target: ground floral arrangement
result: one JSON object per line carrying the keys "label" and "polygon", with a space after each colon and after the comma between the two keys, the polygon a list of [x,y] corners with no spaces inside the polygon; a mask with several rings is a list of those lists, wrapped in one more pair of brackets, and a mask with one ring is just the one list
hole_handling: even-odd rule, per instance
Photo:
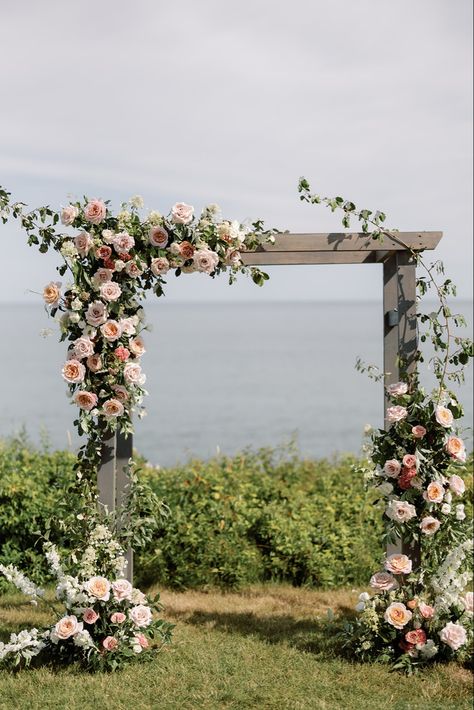
{"label": "ground floral arrangement", "polygon": [[[142,218],[143,200],[137,195],[114,216],[107,201],[86,198],[66,205],[59,213],[46,206],[27,213],[24,203],[12,203],[8,192],[0,188],[0,212],[3,222],[15,217],[27,232],[29,245],[37,245],[42,253],[54,248],[61,256],[60,277],[69,274],[70,282],[52,281],[44,287],[43,298],[51,316],[59,320],[62,340],[68,343],[67,357],[61,372],[78,413],[74,425],[89,438],[78,454],[76,483],[68,499],[77,501],[73,513],[64,512],[63,527],[77,549],[63,562],[55,549],[46,541],[46,555],[57,581],[55,600],[64,606],[64,614],[50,629],[22,631],[0,646],[0,662],[20,667],[36,659],[64,662],[79,661],[88,668],[113,670],[132,658],[143,658],[171,639],[171,626],[155,616],[161,609],[158,598],[150,601],[124,578],[124,549],[146,544],[157,518],[167,516],[166,506],[145,491],[132,467],[129,490],[118,516],[112,516],[101,508],[95,488],[103,438],[113,432],[132,433],[132,413],[143,414],[145,375],[139,362],[145,351],[145,315],[140,303],[148,288],[161,297],[169,271],[178,276],[198,271],[212,277],[227,271],[231,284],[239,272],[249,274],[258,286],[269,277],[257,268],[244,266],[241,253],[272,241],[277,230],[265,230],[261,220],[248,226],[222,218],[216,205],[207,206],[197,218],[191,205],[176,203],[165,217],[154,210]],[[440,303],[438,311],[420,317],[421,341],[429,340],[437,353],[431,362],[440,387],[433,394],[425,395],[414,372],[388,387],[392,403],[387,412],[388,429],[373,433],[370,457],[362,472],[384,502],[388,543],[403,540],[407,553],[388,554],[369,582],[374,594],[362,593],[358,606],[359,617],[344,630],[350,647],[362,659],[382,659],[408,671],[433,660],[466,657],[472,635],[473,594],[467,590],[472,543],[462,501],[465,486],[462,474],[466,448],[453,425],[463,409],[448,389],[448,380],[462,381],[463,369],[473,355],[472,341],[455,335],[452,328],[463,324],[462,316],[452,315],[446,300],[455,290],[449,279],[439,284],[435,275],[442,273],[441,263],[426,266],[419,253],[412,252],[413,258],[427,273],[417,281],[421,294],[434,287]],[[326,198],[312,193],[304,177],[299,184],[300,200],[342,211],[344,228],[355,218],[374,240],[397,239],[397,233],[384,229],[385,213],[357,209],[354,203],[340,197]],[[9,565],[0,571],[36,602],[46,597],[19,571]]]}

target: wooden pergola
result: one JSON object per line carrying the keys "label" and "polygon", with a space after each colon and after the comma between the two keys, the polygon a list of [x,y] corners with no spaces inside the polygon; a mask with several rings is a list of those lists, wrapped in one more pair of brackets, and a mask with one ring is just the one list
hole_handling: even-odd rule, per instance
{"label": "wooden pergola", "polygon": [[[383,304],[384,382],[385,386],[400,380],[400,361],[404,362],[404,369],[408,374],[414,372],[416,367],[417,335],[416,300],[416,268],[412,251],[434,250],[442,237],[442,232],[398,232],[392,237],[385,236],[383,242],[377,241],[367,233],[325,233],[303,234],[284,233],[275,236],[275,243],[262,245],[258,250],[241,254],[245,265],[282,265],[353,264],[381,264],[383,268]],[[126,493],[128,464],[132,455],[133,437],[117,433],[103,442],[102,462],[98,475],[99,500],[112,511],[118,508]],[[133,573],[133,553],[129,550],[127,576],[131,580]],[[390,552],[397,550],[408,551],[401,539],[399,544],[391,548]],[[410,550],[412,558],[416,559],[419,552],[416,548]]]}

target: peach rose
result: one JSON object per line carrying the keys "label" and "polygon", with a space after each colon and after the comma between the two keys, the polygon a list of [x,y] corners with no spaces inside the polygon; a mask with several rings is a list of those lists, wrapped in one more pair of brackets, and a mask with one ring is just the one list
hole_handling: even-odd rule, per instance
{"label": "peach rose", "polygon": [[402,629],[412,619],[412,612],[405,607],[404,603],[394,602],[386,609],[384,616],[385,621],[386,621],[397,629]]}
{"label": "peach rose", "polygon": [[86,582],[84,583],[84,587],[89,594],[99,599],[104,601],[108,601],[110,597],[110,592],[111,586],[107,579],[101,576],[96,576],[91,578]]}
{"label": "peach rose", "polygon": [[85,257],[88,253],[93,245],[93,241],[90,235],[86,232],[82,232],[74,238],[74,243],[77,250],[81,257]]}
{"label": "peach rose", "polygon": [[410,631],[405,634],[405,638],[407,642],[415,645],[419,644],[420,645],[425,645],[427,638],[425,631],[422,629],[416,629],[411,631]]}
{"label": "peach rose", "polygon": [[423,602],[420,602],[419,606],[419,610],[422,617],[426,619],[430,619],[433,618],[435,611],[434,607],[427,604]]}
{"label": "peach rose", "polygon": [[87,367],[93,372],[98,372],[102,367],[102,360],[100,356],[101,355],[95,354],[87,358],[86,363],[87,363]]}
{"label": "peach rose", "polygon": [[62,209],[61,214],[61,223],[65,226],[70,226],[74,221],[80,212],[76,206],[70,204]]}
{"label": "peach rose", "polygon": [[388,386],[387,389],[388,393],[392,396],[398,396],[405,395],[408,391],[408,387],[406,383],[401,382],[397,382]]}
{"label": "peach rose", "polygon": [[179,244],[179,254],[183,259],[187,260],[192,258],[195,252],[195,247],[188,241],[184,241]]}
{"label": "peach rose", "polygon": [[411,454],[406,454],[403,458],[402,460],[403,466],[409,469],[415,468],[416,470],[417,466],[417,463],[416,456]]}
{"label": "peach rose", "polygon": [[111,636],[107,636],[102,642],[102,645],[105,650],[110,652],[111,651],[115,650],[118,646],[119,642],[116,638]]}
{"label": "peach rose", "polygon": [[417,598],[413,598],[407,602],[407,606],[410,610],[414,610],[418,605],[418,601]]}
{"label": "peach rose", "polygon": [[386,558],[385,564],[385,568],[390,572],[396,575],[403,574],[409,574],[412,570],[412,562],[408,556],[399,553],[395,553]]}
{"label": "peach rose", "polygon": [[401,464],[397,460],[393,459],[385,462],[384,467],[384,473],[389,477],[396,478],[399,474],[401,470]]}
{"label": "peach rose", "polygon": [[389,591],[397,589],[399,585],[395,577],[391,574],[387,572],[382,571],[373,575],[370,580],[370,586],[374,589],[381,591]]}
{"label": "peach rose", "polygon": [[130,610],[129,615],[134,624],[139,627],[145,627],[149,625],[152,621],[152,613],[150,608],[144,605],[137,605]]}
{"label": "peach rose", "polygon": [[155,247],[161,248],[165,248],[167,246],[169,237],[168,234],[164,228],[160,226],[153,226],[149,231],[148,239],[150,244]]}
{"label": "peach rose", "polygon": [[120,296],[122,292],[120,285],[115,282],[111,281],[105,283],[101,285],[100,290],[100,296],[105,300],[111,302],[116,301]]}
{"label": "peach rose", "polygon": [[124,579],[119,579],[112,583],[112,588],[114,597],[116,601],[128,600],[130,599],[133,588],[131,584],[128,580]]}
{"label": "peach rose", "polygon": [[121,337],[122,332],[120,324],[115,320],[108,320],[101,326],[100,330],[105,339],[112,343],[114,341]]}
{"label": "peach rose", "polygon": [[135,338],[129,341],[129,347],[131,351],[135,356],[140,357],[146,352],[144,341],[140,335]]}
{"label": "peach rose", "polygon": [[96,225],[103,221],[106,215],[106,207],[105,203],[101,200],[97,199],[93,199],[85,206],[84,211],[84,218],[89,222]]}
{"label": "peach rose", "polygon": [[437,532],[440,526],[440,521],[432,516],[427,516],[422,519],[420,525],[421,531],[427,535],[432,535]]}
{"label": "peach rose", "polygon": [[96,622],[99,618],[99,614],[93,609],[92,608],[88,608],[84,610],[83,615],[83,621],[88,624],[92,624]]}
{"label": "peach rose", "polygon": [[81,391],[76,392],[74,399],[75,403],[82,409],[86,411],[91,411],[97,404],[98,399],[96,394],[83,390],[79,390]]}
{"label": "peach rose", "polygon": [[45,286],[43,290],[43,298],[46,304],[53,306],[58,306],[61,296],[60,288],[61,284],[60,282],[51,282]]}
{"label": "peach rose", "polygon": [[94,353],[94,345],[90,338],[82,336],[74,341],[73,342],[73,348],[74,356],[79,360],[84,359],[90,356]]}
{"label": "peach rose", "polygon": [[435,414],[436,421],[443,427],[448,428],[452,426],[453,420],[453,415],[451,410],[441,405],[436,407]]}
{"label": "peach rose", "polygon": [[135,243],[135,238],[127,232],[122,232],[116,234],[113,239],[112,242],[116,251],[122,256],[123,253],[127,253],[134,247]]}
{"label": "peach rose", "polygon": [[108,418],[112,418],[121,416],[124,412],[124,406],[118,399],[112,398],[104,402],[103,407],[103,411],[104,415]]}
{"label": "peach rose", "polygon": [[465,628],[461,625],[450,622],[440,631],[439,635],[442,642],[446,644],[452,649],[456,651],[467,642],[467,636]]}
{"label": "peach rose", "polygon": [[443,486],[437,481],[432,481],[428,486],[426,490],[423,494],[424,499],[432,503],[442,503],[445,491]]}
{"label": "peach rose", "polygon": [[142,372],[141,368],[138,364],[132,363],[126,363],[124,370],[124,377],[126,382],[130,384],[137,385],[141,385],[145,383],[146,377]]}
{"label": "peach rose", "polygon": [[465,484],[463,479],[459,475],[453,474],[449,479],[449,487],[452,492],[459,496],[463,495],[465,491]]}
{"label": "peach rose", "polygon": [[417,439],[421,439],[425,436],[427,432],[426,428],[421,425],[416,425],[412,427],[412,433],[413,437]]}
{"label": "peach rose", "polygon": [[453,458],[463,463],[466,461],[466,451],[464,442],[459,438],[455,436],[449,436],[446,442],[445,447],[448,454]]}
{"label": "peach rose", "polygon": [[88,324],[94,327],[97,327],[103,324],[107,319],[107,312],[105,304],[101,301],[95,301],[88,305],[88,308],[86,312],[85,318]]}
{"label": "peach rose", "polygon": [[67,361],[64,365],[62,369],[62,375],[65,380],[69,383],[79,383],[83,381],[85,376],[85,368],[83,364],[78,360],[73,358]]}
{"label": "peach rose", "polygon": [[116,612],[111,615],[110,619],[112,623],[119,624],[123,623],[126,619],[126,615],[124,613],[120,612]]}
{"label": "peach rose", "polygon": [[187,224],[192,221],[193,217],[194,208],[186,203],[179,202],[174,205],[171,210],[171,217],[173,222],[177,224]]}
{"label": "peach rose", "polygon": [[386,417],[389,422],[393,423],[398,422],[402,420],[407,416],[408,412],[406,408],[402,406],[397,405],[387,408],[386,413]]}
{"label": "peach rose", "polygon": [[69,638],[84,628],[82,622],[78,622],[77,617],[74,615],[64,617],[57,622],[54,628],[55,634],[59,639],[64,640]]}
{"label": "peach rose", "polygon": [[157,276],[165,274],[169,271],[170,265],[168,260],[164,257],[158,257],[151,260],[151,270],[153,274]]}

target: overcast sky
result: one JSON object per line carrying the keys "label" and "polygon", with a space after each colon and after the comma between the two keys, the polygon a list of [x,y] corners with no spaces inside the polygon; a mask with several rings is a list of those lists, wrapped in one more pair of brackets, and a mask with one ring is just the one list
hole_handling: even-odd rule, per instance
{"label": "overcast sky", "polygon": [[[71,194],[112,198],[116,204],[135,193],[143,194],[147,207],[165,212],[178,199],[198,207],[216,201],[230,219],[263,218],[270,225],[293,231],[340,231],[339,220],[322,208],[299,204],[296,188],[299,175],[305,175],[322,194],[341,194],[364,207],[387,211],[390,226],[404,230],[439,229],[446,233],[438,252],[464,297],[472,297],[472,114],[472,0],[305,0],[290,3],[279,0],[133,0],[70,0],[2,0],[0,56],[2,65],[0,127],[1,184],[31,206],[47,202],[58,208]],[[380,298],[381,290],[380,266],[353,267],[275,267],[263,291],[241,279],[233,288],[199,274],[170,279],[169,296],[175,300]],[[1,227],[2,265],[0,301],[33,300],[46,282],[56,278],[54,257],[26,248],[24,235],[14,227]]]}

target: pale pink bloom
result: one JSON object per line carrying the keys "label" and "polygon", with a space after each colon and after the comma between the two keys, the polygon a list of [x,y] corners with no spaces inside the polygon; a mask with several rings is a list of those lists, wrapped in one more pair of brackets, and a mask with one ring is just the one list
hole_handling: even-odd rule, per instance
{"label": "pale pink bloom", "polygon": [[385,564],[385,568],[390,572],[397,575],[400,574],[409,574],[412,570],[412,562],[409,557],[403,554],[396,553],[387,557]]}
{"label": "pale pink bloom", "polygon": [[449,479],[449,487],[452,492],[459,496],[463,495],[465,491],[465,484],[463,479],[459,475],[453,474]]}
{"label": "pale pink bloom", "polygon": [[134,624],[139,627],[145,627],[149,625],[152,621],[152,614],[151,610],[148,606],[142,605],[137,605],[130,610],[129,615]]}
{"label": "pale pink bloom", "polygon": [[445,491],[443,486],[437,481],[432,481],[428,486],[426,490],[423,494],[424,499],[432,503],[442,503]]}
{"label": "pale pink bloom", "polygon": [[112,623],[119,624],[123,623],[126,619],[126,615],[124,613],[120,612],[116,612],[111,615],[110,619]]}
{"label": "pale pink bloom", "polygon": [[441,405],[436,407],[435,414],[436,421],[443,427],[448,428],[452,426],[453,420],[453,415],[451,410]]}
{"label": "pale pink bloom", "polygon": [[100,296],[105,300],[110,302],[115,301],[119,298],[122,292],[120,285],[115,282],[111,281],[105,283],[101,285],[100,290]]}
{"label": "pale pink bloom", "polygon": [[447,453],[455,459],[463,463],[466,461],[466,451],[464,442],[459,438],[455,436],[450,436],[447,440],[445,446]]}
{"label": "pale pink bloom", "polygon": [[113,418],[121,416],[124,412],[124,406],[118,399],[112,398],[104,402],[103,407],[103,411],[104,415],[108,418]]}
{"label": "pale pink bloom", "polygon": [[120,324],[115,320],[108,320],[101,326],[100,330],[105,339],[111,342],[115,341],[120,337],[122,333]]}
{"label": "pale pink bloom", "polygon": [[137,263],[133,261],[130,261],[126,264],[125,269],[125,273],[132,278],[137,278],[142,275],[143,271],[143,267],[142,269]]}
{"label": "pale pink bloom", "polygon": [[101,200],[97,199],[93,199],[85,206],[84,211],[84,218],[89,222],[93,224],[98,224],[103,221],[106,215],[106,207],[105,203]]}
{"label": "pale pink bloom", "polygon": [[96,272],[92,278],[93,283],[97,286],[99,286],[112,280],[113,274],[113,270],[104,267],[100,267]]}
{"label": "pale pink bloom", "polygon": [[129,394],[126,388],[122,385],[114,385],[112,388],[116,395],[116,397],[119,401],[124,402],[128,400],[129,398]]}
{"label": "pale pink bloom", "polygon": [[450,622],[440,631],[439,635],[442,642],[446,644],[452,649],[456,651],[467,642],[467,636],[465,628],[459,624]]}
{"label": "pale pink bloom", "polygon": [[389,477],[396,478],[399,474],[401,470],[401,464],[397,460],[393,459],[385,462],[384,467],[384,473]]}
{"label": "pale pink bloom", "polygon": [[111,636],[107,636],[102,642],[102,645],[105,650],[110,652],[114,650],[118,647],[119,643],[117,639],[116,638]]}
{"label": "pale pink bloom", "polygon": [[87,363],[87,367],[93,372],[98,372],[102,367],[102,360],[100,356],[101,355],[95,354],[87,358],[86,363]]}
{"label": "pale pink bloom", "polygon": [[470,591],[465,593],[464,597],[462,599],[465,609],[468,612],[473,613],[474,605],[474,595],[472,591]]}
{"label": "pale pink bloom", "polygon": [[385,621],[386,621],[397,629],[401,629],[412,619],[412,613],[403,603],[393,602],[386,610],[384,616]]}
{"label": "pale pink bloom", "polygon": [[412,433],[414,437],[414,438],[421,439],[425,436],[427,432],[426,428],[421,425],[417,425],[412,427]]}
{"label": "pale pink bloom", "polygon": [[225,263],[230,266],[237,266],[241,264],[241,256],[240,251],[236,249],[228,248],[225,254]]}
{"label": "pale pink bloom", "polygon": [[134,237],[127,232],[122,232],[116,234],[113,239],[112,242],[116,251],[119,253],[128,253],[132,249],[135,244]]}
{"label": "pale pink bloom", "polygon": [[187,224],[192,221],[193,217],[194,208],[191,206],[184,203],[179,202],[174,205],[171,210],[171,217],[173,222],[179,224]]}
{"label": "pale pink bloom", "polygon": [[74,243],[77,250],[79,254],[83,257],[87,255],[89,251],[93,244],[93,241],[89,233],[83,232],[79,234],[74,238]]}
{"label": "pale pink bloom", "polygon": [[65,640],[76,634],[77,632],[82,631],[83,627],[82,622],[78,622],[76,615],[70,615],[64,617],[57,622],[54,628],[55,634],[60,640]]}
{"label": "pale pink bloom", "polygon": [[394,423],[402,420],[406,417],[408,413],[406,408],[402,406],[397,405],[387,408],[386,413],[386,417],[389,422]]}
{"label": "pale pink bloom", "polygon": [[88,307],[85,318],[88,324],[94,327],[102,325],[107,319],[107,312],[105,304],[101,301],[93,301]]}
{"label": "pale pink bloom", "polygon": [[158,257],[151,260],[151,270],[153,274],[157,276],[162,275],[167,273],[170,267],[170,264],[167,258],[163,257]]}
{"label": "pale pink bloom", "polygon": [[416,508],[411,504],[405,501],[399,500],[391,500],[386,508],[385,513],[389,518],[397,522],[404,523],[416,516]]}
{"label": "pale pink bloom", "polygon": [[390,591],[398,588],[399,584],[395,577],[391,574],[387,572],[382,571],[373,575],[370,580],[370,586],[374,589],[381,591]]}
{"label": "pale pink bloom", "polygon": [[390,384],[387,388],[388,393],[393,396],[400,396],[406,394],[408,391],[408,387],[406,383],[400,382],[396,382],[398,383]]}
{"label": "pale pink bloom", "polygon": [[416,456],[411,454],[406,454],[403,458],[402,462],[405,467],[409,469],[417,468],[417,463]]}
{"label": "pale pink bloom", "polygon": [[97,404],[98,399],[96,394],[94,393],[83,390],[81,390],[75,393],[74,399],[75,403],[82,409],[86,411],[91,411]]}
{"label": "pale pink bloom", "polygon": [[60,282],[51,282],[45,286],[43,290],[43,298],[45,303],[53,307],[57,306],[60,302],[61,296],[60,288],[61,284]]}
{"label": "pale pink bloom", "polygon": [[74,221],[77,216],[78,216],[79,212],[78,208],[75,206],[70,204],[62,209],[61,214],[61,223],[65,226],[70,226]]}
{"label": "pale pink bloom", "polygon": [[164,228],[160,226],[155,226],[150,228],[148,237],[149,241],[152,246],[160,248],[164,248],[167,246],[169,237],[168,234]]}
{"label": "pale pink bloom", "polygon": [[141,369],[140,365],[133,363],[127,363],[124,368],[124,377],[126,382],[130,384],[139,385],[144,384],[146,378]]}
{"label": "pale pink bloom", "polygon": [[121,319],[120,322],[123,333],[127,335],[134,335],[136,331],[136,322],[139,320],[135,317],[130,317]]}
{"label": "pale pink bloom", "polygon": [[423,602],[420,602],[419,606],[419,610],[422,617],[426,619],[430,619],[433,618],[435,611],[434,607],[427,604]]}
{"label": "pale pink bloom", "polygon": [[99,576],[94,576],[84,583],[84,587],[87,592],[98,599],[105,601],[108,601],[110,597],[110,592],[111,586],[109,582],[105,577]]}
{"label": "pale pink bloom", "polygon": [[90,338],[83,336],[73,341],[73,348],[74,356],[79,360],[85,359],[90,356],[94,353],[94,345]]}
{"label": "pale pink bloom", "polygon": [[117,601],[128,600],[130,599],[133,588],[131,584],[128,580],[124,579],[119,579],[112,583],[112,588],[114,597]]}
{"label": "pale pink bloom", "polygon": [[218,255],[214,252],[208,249],[201,249],[196,251],[193,257],[194,264],[197,270],[200,272],[211,274],[217,268],[219,261]]}
{"label": "pale pink bloom", "polygon": [[79,383],[83,381],[85,376],[85,368],[83,364],[76,359],[72,358],[65,363],[62,369],[62,375],[65,380],[69,383]]}
{"label": "pale pink bloom", "polygon": [[92,624],[96,622],[99,618],[99,614],[93,609],[92,608],[88,608],[84,610],[83,615],[83,621],[88,624]]}
{"label": "pale pink bloom", "polygon": [[141,633],[137,633],[139,634],[136,634],[135,638],[138,644],[144,649],[148,648],[149,646],[149,640]]}
{"label": "pale pink bloom", "polygon": [[432,535],[437,532],[440,526],[440,521],[432,516],[426,516],[421,520],[420,527],[422,532],[427,535]]}
{"label": "pale pink bloom", "polygon": [[129,346],[130,350],[135,356],[140,357],[146,352],[144,341],[140,335],[135,338],[129,341]]}

